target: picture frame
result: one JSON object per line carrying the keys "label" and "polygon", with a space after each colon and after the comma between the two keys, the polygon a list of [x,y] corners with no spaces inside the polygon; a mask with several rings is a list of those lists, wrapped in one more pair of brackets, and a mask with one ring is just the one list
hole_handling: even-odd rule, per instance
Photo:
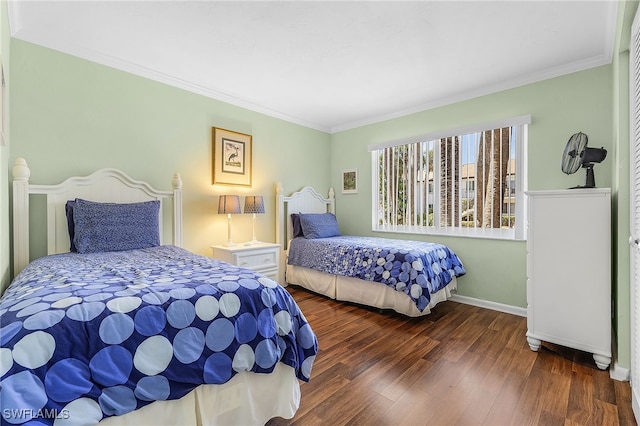
{"label": "picture frame", "polygon": [[344,169],[342,172],[342,194],[353,194],[358,193],[358,169]]}
{"label": "picture frame", "polygon": [[243,186],[251,186],[252,182],[252,137],[251,135],[220,128],[212,127],[212,184],[238,185]]}

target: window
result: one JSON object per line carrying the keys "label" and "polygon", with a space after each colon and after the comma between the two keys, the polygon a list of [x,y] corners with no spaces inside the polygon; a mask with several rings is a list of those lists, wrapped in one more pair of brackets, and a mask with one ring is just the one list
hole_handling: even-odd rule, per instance
{"label": "window", "polygon": [[509,239],[524,239],[526,166],[524,159],[526,154],[527,126],[530,122],[530,116],[522,116],[502,121],[398,141],[369,146],[372,155],[373,187],[373,230],[379,231],[457,235]]}

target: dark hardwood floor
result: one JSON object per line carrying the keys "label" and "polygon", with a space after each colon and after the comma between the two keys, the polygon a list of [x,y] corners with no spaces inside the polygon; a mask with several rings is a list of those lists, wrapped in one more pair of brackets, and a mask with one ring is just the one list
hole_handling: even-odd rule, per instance
{"label": "dark hardwood floor", "polygon": [[357,305],[334,301],[290,285],[289,290],[298,303],[319,338],[319,352],[313,368],[311,382],[301,384],[301,405],[293,420],[273,419],[267,425],[585,425],[635,425],[629,383],[610,380],[608,371],[598,370],[590,354],[544,343],[539,352],[532,352],[526,341],[526,318],[448,301],[437,305],[429,316],[413,319],[386,311],[382,312]]}

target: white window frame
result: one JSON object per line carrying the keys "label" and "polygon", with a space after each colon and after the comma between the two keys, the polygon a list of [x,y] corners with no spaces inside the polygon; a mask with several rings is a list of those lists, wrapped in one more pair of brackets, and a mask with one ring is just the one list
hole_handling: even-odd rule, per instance
{"label": "white window frame", "polygon": [[[524,115],[511,118],[445,130],[408,138],[376,144],[369,145],[367,149],[371,152],[372,190],[372,231],[383,232],[423,234],[514,240],[526,240],[527,203],[525,191],[527,190],[527,168],[528,126],[531,122],[531,115]],[[502,128],[506,127],[516,127],[517,137],[516,141],[515,206],[516,219],[514,228],[505,229],[499,228],[480,228],[394,225],[378,225],[379,220],[377,208],[378,204],[379,184],[378,150],[390,147],[412,144],[423,141],[437,140],[444,138]],[[435,188],[439,186],[434,182]]]}

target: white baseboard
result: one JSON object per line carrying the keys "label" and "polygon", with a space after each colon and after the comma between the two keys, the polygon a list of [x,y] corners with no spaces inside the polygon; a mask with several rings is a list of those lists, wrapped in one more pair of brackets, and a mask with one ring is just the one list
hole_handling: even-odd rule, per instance
{"label": "white baseboard", "polygon": [[622,367],[618,364],[614,362],[611,367],[609,373],[610,371],[610,378],[619,381],[629,381],[630,379],[630,370],[626,368]]}
{"label": "white baseboard", "polygon": [[499,303],[475,298],[456,294],[453,294],[449,299],[449,300],[461,303],[480,307],[511,314],[523,317],[527,317],[527,312],[526,308],[503,304]]}
{"label": "white baseboard", "polygon": [[612,362],[611,366],[609,370],[610,374],[610,378],[619,381],[630,381],[631,377],[630,369],[621,366],[616,362],[618,345],[616,335],[612,327],[611,333],[612,347],[613,351],[612,356]]}

